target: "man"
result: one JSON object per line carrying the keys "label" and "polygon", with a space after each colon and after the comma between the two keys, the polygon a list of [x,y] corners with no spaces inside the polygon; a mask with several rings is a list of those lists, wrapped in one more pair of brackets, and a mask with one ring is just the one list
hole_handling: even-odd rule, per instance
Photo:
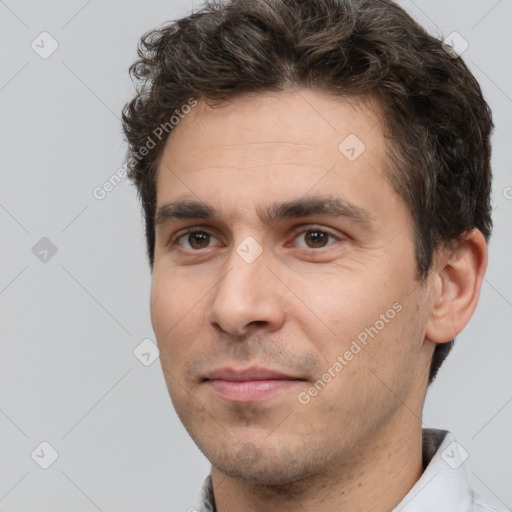
{"label": "man", "polygon": [[139,82],[137,96],[125,107],[123,121],[130,148],[128,164],[144,208],[149,258],[152,270],[151,316],[169,394],[184,426],[213,467],[203,490],[200,511],[372,511],[497,510],[467,488],[463,449],[449,432],[422,428],[422,410],[428,385],[476,307],[487,262],[487,241],[490,234],[490,154],[491,114],[478,85],[462,60],[419,27],[402,9],[389,0],[236,0],[205,4],[201,10],[144,36],[132,73]]}

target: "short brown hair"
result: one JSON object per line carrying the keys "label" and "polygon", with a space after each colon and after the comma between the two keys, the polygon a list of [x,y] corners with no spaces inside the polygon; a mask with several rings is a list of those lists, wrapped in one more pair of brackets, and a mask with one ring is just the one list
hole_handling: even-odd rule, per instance
{"label": "short brown hair", "polygon": [[[156,173],[163,147],[171,130],[170,116],[178,117],[191,98],[224,101],[245,93],[283,90],[291,86],[320,89],[339,95],[375,95],[385,111],[383,123],[389,142],[390,182],[409,208],[414,222],[418,279],[423,280],[428,274],[436,249],[477,227],[488,240],[492,227],[490,197],[491,193],[490,138],[493,127],[492,116],[478,83],[461,58],[450,52],[441,40],[430,35],[401,8],[390,0],[231,0],[206,2],[198,11],[144,35],[139,43],[138,59],[129,70],[137,85],[137,94],[123,109],[123,129],[129,144],[127,163],[129,175],[137,187],[144,213],[148,256],[152,268],[154,257],[156,194]],[[453,345],[454,340],[436,346],[430,370],[429,383],[433,381],[441,364]],[[147,146],[151,139],[151,151],[140,151]]]}

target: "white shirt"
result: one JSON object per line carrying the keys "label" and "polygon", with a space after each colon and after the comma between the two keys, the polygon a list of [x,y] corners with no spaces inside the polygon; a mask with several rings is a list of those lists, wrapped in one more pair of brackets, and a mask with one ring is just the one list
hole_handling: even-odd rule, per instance
{"label": "white shirt", "polygon": [[[452,433],[443,430],[429,429],[423,429],[423,465],[425,469],[421,477],[392,512],[504,512],[486,501],[474,491],[470,490],[465,463],[467,452],[456,442]],[[216,512],[211,476],[207,476],[201,491],[201,501],[199,507],[191,510],[199,512]]]}

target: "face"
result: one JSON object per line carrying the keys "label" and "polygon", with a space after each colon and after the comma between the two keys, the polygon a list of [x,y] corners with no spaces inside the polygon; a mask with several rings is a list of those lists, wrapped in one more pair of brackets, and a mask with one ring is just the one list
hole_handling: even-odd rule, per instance
{"label": "face", "polygon": [[156,244],[151,297],[151,315],[167,386],[178,415],[192,438],[218,471],[259,483],[287,483],[349,463],[359,449],[389,430],[409,427],[413,410],[421,414],[430,357],[424,343],[428,296],[426,288],[417,282],[411,214],[386,178],[386,145],[378,105],[370,99],[344,99],[308,89],[241,97],[213,108],[201,101],[175,128],[167,142],[158,171]]}

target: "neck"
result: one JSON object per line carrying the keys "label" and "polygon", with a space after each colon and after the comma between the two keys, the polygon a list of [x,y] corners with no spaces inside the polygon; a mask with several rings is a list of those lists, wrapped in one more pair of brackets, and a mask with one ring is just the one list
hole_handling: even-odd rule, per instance
{"label": "neck", "polygon": [[[385,512],[393,509],[410,490],[420,477],[423,471],[422,458],[422,428],[420,419],[408,411],[390,422],[383,428],[351,450],[342,461],[309,478],[284,485],[263,485],[229,477],[212,467],[212,479],[217,508],[217,512],[233,512],[241,510],[248,512],[303,510],[310,512],[338,512],[342,510],[349,510],[353,512]],[[402,412],[408,408],[402,407]]]}

